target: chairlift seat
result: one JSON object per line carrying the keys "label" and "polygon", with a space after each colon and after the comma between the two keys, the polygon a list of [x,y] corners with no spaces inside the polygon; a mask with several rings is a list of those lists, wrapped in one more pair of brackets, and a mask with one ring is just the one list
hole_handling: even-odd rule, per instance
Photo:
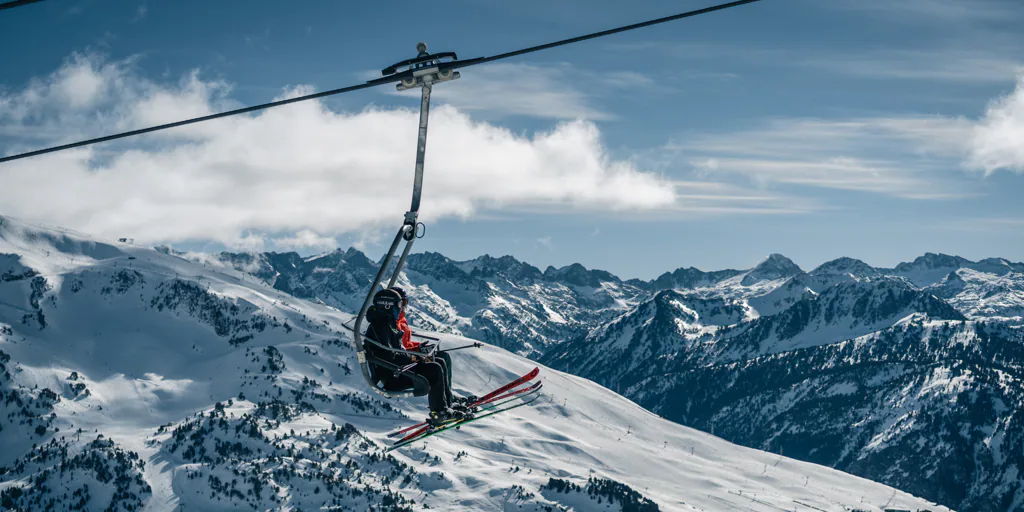
{"label": "chairlift seat", "polygon": [[364,344],[366,360],[373,383],[379,390],[395,393],[412,393],[412,396],[421,397],[429,394],[430,386],[426,378],[410,371],[399,373],[402,369],[400,365],[379,356],[385,352],[402,353],[407,351],[393,349],[382,345],[376,341],[369,338],[364,338]]}

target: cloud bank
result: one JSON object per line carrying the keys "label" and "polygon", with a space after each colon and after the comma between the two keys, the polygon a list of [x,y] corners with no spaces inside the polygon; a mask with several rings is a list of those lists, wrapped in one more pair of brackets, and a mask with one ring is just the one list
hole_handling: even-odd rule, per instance
{"label": "cloud bank", "polygon": [[[329,246],[334,236],[399,224],[411,196],[418,112],[405,109],[369,109],[355,113],[334,112],[314,100],[259,113],[198,124],[140,137],[123,144],[96,146],[0,164],[0,209],[5,213],[72,227],[107,236],[132,236],[140,243],[215,240],[237,247],[249,247],[262,236],[286,246],[308,248]],[[482,209],[541,205],[605,211],[646,211],[671,207],[677,201],[674,183],[607,155],[596,125],[582,120],[563,122],[546,131],[524,136],[488,123],[477,122],[453,107],[432,108],[421,219],[430,221],[452,216],[467,217]],[[130,61],[106,62],[97,57],[76,55],[47,78],[33,81],[20,90],[0,95],[0,137],[7,137],[8,154],[45,145],[206,114],[232,107],[229,86],[190,74],[174,85],[159,84],[138,76]],[[296,88],[285,95],[306,94],[309,88]]]}
{"label": "cloud bank", "polygon": [[999,170],[1010,170],[1024,174],[1024,72],[1019,76],[1015,91],[990,103],[985,115],[975,128],[971,140],[971,153],[968,162],[972,168],[983,170],[987,175]]}
{"label": "cloud bank", "polygon": [[981,171],[987,175],[1001,171],[1024,173],[1024,77],[1023,73],[1018,79],[1015,90],[990,102],[984,114],[977,119],[943,116],[914,116],[835,119],[781,118],[749,130],[691,135],[672,142],[661,149],[678,165],[687,161],[702,177],[722,180],[726,176],[742,176],[763,187],[774,183],[874,193],[909,199],[950,199],[974,194],[963,186],[964,171]]}

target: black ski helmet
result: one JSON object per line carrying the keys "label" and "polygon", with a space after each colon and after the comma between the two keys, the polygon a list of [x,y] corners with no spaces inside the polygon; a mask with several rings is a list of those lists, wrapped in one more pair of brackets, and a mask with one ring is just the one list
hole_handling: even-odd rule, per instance
{"label": "black ski helmet", "polygon": [[401,310],[402,297],[398,292],[393,289],[386,289],[378,291],[374,296],[373,301],[373,306],[380,312],[388,314],[393,318],[397,320]]}
{"label": "black ski helmet", "polygon": [[407,304],[408,302],[408,298],[406,292],[401,288],[396,286],[391,288],[392,290],[397,291],[400,296],[403,303],[403,304]]}

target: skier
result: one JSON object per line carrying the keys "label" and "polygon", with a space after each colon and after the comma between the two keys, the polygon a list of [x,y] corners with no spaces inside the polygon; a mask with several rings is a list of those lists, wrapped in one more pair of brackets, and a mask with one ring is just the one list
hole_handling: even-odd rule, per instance
{"label": "skier", "polygon": [[[449,378],[442,359],[435,360],[425,355],[419,357],[396,353],[381,349],[371,343],[366,345],[366,349],[373,357],[386,360],[401,367],[414,365],[406,371],[424,377],[429,385],[428,402],[430,410],[429,424],[437,424],[453,419],[459,419],[465,416],[465,410],[460,407],[453,409]],[[398,321],[402,314],[402,295],[394,288],[377,291],[365,318],[370,322],[364,337],[387,347],[398,349],[405,349],[403,342],[404,332],[398,326]],[[402,375],[377,375],[373,376],[375,380],[382,381],[384,389],[393,390],[401,390],[413,387],[410,377]],[[376,367],[381,373],[387,370]]]}
{"label": "skier", "polygon": [[[408,297],[404,289],[396,286],[391,288],[399,293],[402,300],[400,313],[397,322],[398,329],[402,331],[402,345],[405,350],[431,352],[433,346],[424,344],[420,342],[412,340],[412,330],[408,323],[405,315],[409,302]],[[447,352],[440,350],[433,351],[433,360],[438,363],[442,364],[447,380],[447,385],[453,404],[456,408],[465,407],[477,400],[477,396],[471,395],[463,397],[457,397],[451,393],[452,373],[453,368],[451,356]]]}

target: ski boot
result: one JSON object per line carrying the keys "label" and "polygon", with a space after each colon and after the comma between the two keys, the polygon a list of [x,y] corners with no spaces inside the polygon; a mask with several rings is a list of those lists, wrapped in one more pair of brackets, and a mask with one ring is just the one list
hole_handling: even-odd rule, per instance
{"label": "ski boot", "polygon": [[465,412],[454,408],[448,408],[438,411],[431,411],[429,416],[426,421],[431,427],[436,427],[452,421],[457,421],[463,419],[467,416]]}
{"label": "ski boot", "polygon": [[452,399],[453,407],[457,406],[461,406],[470,409],[470,405],[478,401],[478,397],[474,395],[468,395],[463,397],[455,397]]}
{"label": "ski boot", "polygon": [[463,417],[463,419],[468,419],[474,417],[475,408],[470,406],[470,402],[461,403],[453,400],[453,404],[451,405],[451,409],[460,413]]}

